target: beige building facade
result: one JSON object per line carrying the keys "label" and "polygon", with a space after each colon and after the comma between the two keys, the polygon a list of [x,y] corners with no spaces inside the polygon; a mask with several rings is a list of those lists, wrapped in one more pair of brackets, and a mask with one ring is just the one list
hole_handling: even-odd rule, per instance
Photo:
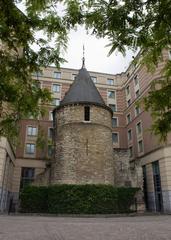
{"label": "beige building facade", "polygon": [[[149,73],[146,68],[140,64],[131,63],[126,72],[114,75],[110,74],[94,72],[89,72],[91,77],[106,105],[110,107],[113,113],[112,120],[112,143],[115,155],[115,162],[114,174],[119,176],[121,175],[125,176],[125,183],[129,179],[126,169],[132,172],[141,165],[143,173],[144,185],[144,195],[147,209],[154,211],[171,211],[171,152],[170,137],[169,135],[167,145],[162,145],[156,136],[152,135],[149,129],[152,123],[152,120],[149,112],[145,112],[142,106],[137,105],[141,99],[148,94],[150,87],[150,83],[156,79],[158,79],[162,76],[161,72],[166,62],[170,56],[170,51],[166,50],[163,53],[163,60],[159,63],[155,73]],[[12,161],[11,173],[12,179],[8,181],[12,183],[6,191],[12,193],[14,202],[15,203],[19,197],[19,193],[25,185],[30,183],[49,166],[49,161],[52,157],[53,153],[52,134],[53,136],[53,117],[52,113],[55,107],[59,105],[72,84],[79,70],[65,68],[57,69],[53,67],[48,67],[32,76],[39,81],[41,88],[48,88],[52,93],[53,99],[52,103],[46,106],[46,114],[38,119],[23,119],[20,124],[20,143],[15,151],[9,150],[7,141],[4,149],[4,142],[0,141],[1,150],[0,169],[1,211],[8,209],[8,203],[4,204],[4,198],[5,186],[3,182],[7,175],[4,174],[5,162],[7,161],[6,152]],[[141,181],[141,173],[137,172],[137,176],[133,176],[135,182]],[[103,124],[107,124],[104,117]],[[71,118],[70,114],[67,119]],[[102,133],[105,129],[101,129]],[[13,152],[13,155],[8,153]]]}
{"label": "beige building facade", "polygon": [[6,138],[2,137],[0,139],[0,212],[5,210],[4,209],[9,209],[10,200],[13,196],[14,195],[13,182],[13,176],[15,167],[15,163],[16,157],[14,152],[13,149],[9,143]]}

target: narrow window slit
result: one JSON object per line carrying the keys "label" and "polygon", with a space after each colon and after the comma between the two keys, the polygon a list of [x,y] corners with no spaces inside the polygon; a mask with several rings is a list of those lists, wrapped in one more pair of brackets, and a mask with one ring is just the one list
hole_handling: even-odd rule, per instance
{"label": "narrow window slit", "polygon": [[85,106],[84,109],[84,120],[86,121],[90,121],[90,107],[89,106]]}

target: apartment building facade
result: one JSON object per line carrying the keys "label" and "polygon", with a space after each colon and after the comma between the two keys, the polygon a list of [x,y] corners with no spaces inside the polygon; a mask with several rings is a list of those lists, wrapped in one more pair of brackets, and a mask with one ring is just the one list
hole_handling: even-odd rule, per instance
{"label": "apartment building facade", "polygon": [[[121,151],[129,150],[129,154],[130,168],[134,169],[138,165],[142,166],[144,182],[144,195],[147,209],[154,211],[171,211],[171,148],[170,143],[171,139],[169,135],[167,145],[161,144],[156,136],[153,135],[149,130],[152,123],[152,119],[149,112],[145,112],[142,105],[138,103],[147,95],[152,81],[161,77],[161,71],[164,66],[166,61],[170,57],[170,53],[166,49],[163,53],[163,60],[159,63],[155,73],[149,73],[146,68],[140,64],[131,63],[126,72],[114,75],[110,74],[94,72],[89,72],[92,79],[105,102],[113,110],[112,127],[112,134],[113,148]],[[22,120],[20,124],[20,142],[15,152],[12,184],[9,188],[8,192],[12,193],[13,199],[16,203],[20,192],[25,185],[33,181],[37,175],[43,172],[48,165],[53,153],[52,135],[53,129],[53,119],[52,112],[55,107],[58,106],[73,82],[79,70],[65,68],[57,69],[54,67],[47,67],[40,72],[33,75],[33,78],[37,79],[40,83],[40,88],[48,88],[52,93],[53,98],[52,103],[45,106],[46,110],[44,116],[37,119],[30,118]],[[5,164],[2,164],[1,172],[3,177]],[[1,200],[5,194],[1,194]]]}

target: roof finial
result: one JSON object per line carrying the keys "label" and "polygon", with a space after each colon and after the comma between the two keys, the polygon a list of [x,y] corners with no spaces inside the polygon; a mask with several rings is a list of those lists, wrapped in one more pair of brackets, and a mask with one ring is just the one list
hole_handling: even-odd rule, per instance
{"label": "roof finial", "polygon": [[85,68],[85,47],[83,43],[83,53],[82,64],[82,68]]}

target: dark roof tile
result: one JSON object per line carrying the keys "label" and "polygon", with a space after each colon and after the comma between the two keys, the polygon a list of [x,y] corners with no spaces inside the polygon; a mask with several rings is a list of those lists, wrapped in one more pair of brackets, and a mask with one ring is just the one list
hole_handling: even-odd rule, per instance
{"label": "dark roof tile", "polygon": [[79,71],[79,72],[75,80],[68,91],[65,96],[61,102],[60,106],[61,106],[73,103],[82,103],[86,102],[87,103],[91,103],[106,106],[106,105],[100,94],[97,89],[88,72],[86,69],[87,68],[82,67]]}

